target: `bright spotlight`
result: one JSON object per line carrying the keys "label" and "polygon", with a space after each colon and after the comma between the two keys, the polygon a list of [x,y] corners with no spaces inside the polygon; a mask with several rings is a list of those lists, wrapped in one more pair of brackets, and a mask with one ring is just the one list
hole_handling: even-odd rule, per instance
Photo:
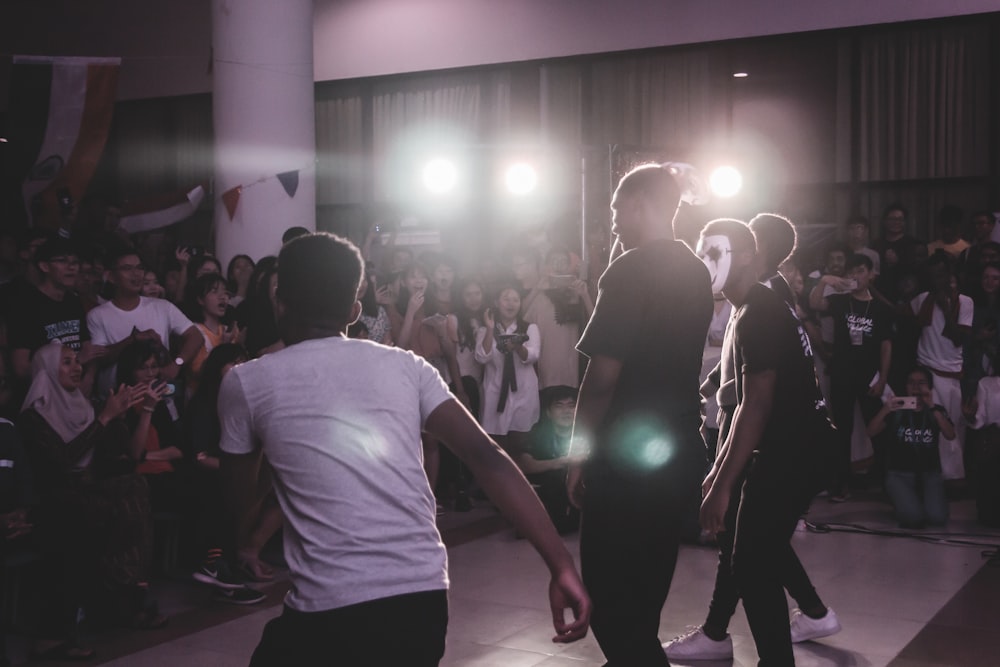
{"label": "bright spotlight", "polygon": [[457,170],[454,164],[448,160],[442,158],[438,158],[429,162],[425,167],[423,171],[423,181],[426,188],[436,194],[443,194],[449,192],[455,187],[458,176]]}
{"label": "bright spotlight", "polygon": [[524,195],[529,193],[535,189],[538,181],[538,176],[536,170],[532,166],[525,163],[517,163],[510,166],[506,171],[505,180],[506,186],[509,192],[515,195]]}
{"label": "bright spotlight", "polygon": [[732,197],[738,193],[742,186],[742,177],[739,171],[730,166],[724,166],[716,169],[711,173],[709,181],[711,190],[717,197],[726,198]]}

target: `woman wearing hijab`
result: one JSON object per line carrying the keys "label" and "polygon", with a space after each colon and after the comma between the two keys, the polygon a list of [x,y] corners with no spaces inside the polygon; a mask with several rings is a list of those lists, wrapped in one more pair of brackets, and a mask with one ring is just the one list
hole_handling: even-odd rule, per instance
{"label": "woman wearing hijab", "polygon": [[148,585],[146,575],[152,546],[148,488],[144,479],[133,471],[143,449],[132,444],[122,416],[133,406],[146,403],[156,391],[147,385],[120,386],[97,413],[80,388],[82,368],[75,352],[55,342],[37,350],[32,361],[32,380],[18,424],[35,474],[41,515],[60,551],[69,555],[66,561],[67,598],[75,604],[82,601],[90,616],[106,622],[146,629],[160,627],[167,621],[146,598]]}

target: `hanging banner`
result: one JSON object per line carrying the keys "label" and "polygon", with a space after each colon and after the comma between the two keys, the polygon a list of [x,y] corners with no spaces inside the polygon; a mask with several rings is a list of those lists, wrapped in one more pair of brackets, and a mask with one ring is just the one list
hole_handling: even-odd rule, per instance
{"label": "hanging banner", "polygon": [[222,195],[222,199],[231,220],[233,219],[242,192],[243,186],[237,186],[226,191]]}
{"label": "hanging banner", "polygon": [[20,185],[20,207],[28,225],[53,230],[64,226],[73,205],[84,196],[106,144],[116,98],[120,59],[34,56],[13,56],[11,69],[7,134],[10,157],[5,178]]}
{"label": "hanging banner", "polygon": [[299,170],[295,170],[277,174],[277,177],[289,197],[294,198],[299,182]]}
{"label": "hanging banner", "polygon": [[205,189],[201,184],[186,191],[180,191],[167,195],[127,204],[123,207],[118,227],[130,234],[155,230],[177,223],[191,216],[198,208],[205,196]]}

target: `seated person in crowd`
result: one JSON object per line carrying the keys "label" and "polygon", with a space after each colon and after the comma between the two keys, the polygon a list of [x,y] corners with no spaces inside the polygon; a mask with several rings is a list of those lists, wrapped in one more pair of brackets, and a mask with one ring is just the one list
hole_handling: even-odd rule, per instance
{"label": "seated person in crowd", "polygon": [[940,210],[936,226],[937,238],[926,245],[928,257],[940,249],[954,260],[958,260],[961,255],[970,248],[970,243],[962,237],[962,226],[964,215],[960,207],[952,205],[946,205]]}
{"label": "seated person in crowd", "polygon": [[140,296],[146,268],[134,249],[123,247],[111,253],[107,264],[114,293],[111,300],[91,310],[87,316],[87,325],[94,345],[101,346],[100,363],[105,366],[98,378],[98,390],[102,395],[111,389],[115,375],[112,365],[116,364],[123,349],[133,341],[155,341],[169,348],[171,334],[181,339],[180,348],[176,356],[167,358],[161,370],[161,377],[168,381],[175,381],[185,364],[189,364],[203,345],[202,333],[168,300]]}
{"label": "seated person in crowd", "polygon": [[[195,580],[216,588],[216,600],[233,604],[253,604],[264,600],[267,596],[244,585],[244,578],[236,570],[254,569],[245,563],[236,561],[237,531],[226,509],[220,485],[219,471],[221,452],[219,448],[220,430],[217,402],[219,390],[223,377],[235,366],[248,360],[249,354],[240,344],[224,343],[212,349],[204,363],[198,388],[187,406],[185,434],[192,454],[190,484],[199,511],[193,519],[195,552],[201,560],[192,575]],[[265,542],[273,535],[273,531],[262,538]],[[280,520],[274,528],[280,527]]]}
{"label": "seated person in crowd", "polygon": [[58,340],[78,352],[86,365],[85,388],[89,388],[93,378],[94,365],[86,363],[91,354],[91,348],[84,306],[74,290],[80,265],[75,245],[59,236],[47,240],[38,247],[33,258],[40,281],[36,286],[26,286],[12,305],[10,312],[16,312],[18,316],[10,319],[8,330],[8,343],[11,350],[14,373],[22,379],[30,376],[31,357],[36,350],[54,340]]}
{"label": "seated person in crowd", "polygon": [[143,403],[150,395],[150,387],[118,386],[97,413],[81,390],[82,370],[76,352],[55,342],[37,350],[32,362],[32,380],[18,425],[32,465],[40,501],[37,524],[47,524],[58,547],[74,556],[67,561],[68,594],[83,602],[89,618],[100,622],[145,629],[160,628],[167,620],[160,615],[155,604],[148,601],[148,573],[152,533],[148,489],[145,479],[134,471],[142,455],[141,443],[132,442],[123,417],[130,409]]}
{"label": "seated person in crowd", "polygon": [[160,379],[159,374],[168,350],[154,341],[137,341],[127,346],[121,353],[117,367],[117,385],[148,387],[143,401],[127,412],[124,416],[134,448],[141,453],[136,472],[144,476],[150,488],[150,503],[153,512],[178,512],[189,516],[193,514],[187,480],[182,469],[184,454],[181,448],[179,413],[171,398],[176,388]]}
{"label": "seated person in crowd", "polygon": [[566,477],[577,396],[577,388],[565,386],[557,386],[550,389],[546,394],[545,415],[529,434],[527,449],[517,457],[516,461],[531,483],[560,534],[570,533],[579,529],[580,513],[569,501],[566,484]]}
{"label": "seated person in crowd", "polygon": [[[872,437],[886,430],[886,490],[893,504],[899,524],[905,528],[921,528],[927,525],[942,526],[948,519],[949,509],[942,477],[940,456],[938,450],[939,436],[949,439],[955,438],[955,429],[944,408],[935,404],[932,391],[935,379],[934,374],[925,368],[916,367],[908,375],[906,389],[908,396],[890,398],[868,425],[868,433]],[[916,407],[906,404],[915,399]]]}

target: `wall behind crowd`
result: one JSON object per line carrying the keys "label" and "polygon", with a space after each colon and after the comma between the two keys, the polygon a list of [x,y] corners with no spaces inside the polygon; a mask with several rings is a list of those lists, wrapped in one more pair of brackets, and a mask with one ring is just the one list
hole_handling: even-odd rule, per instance
{"label": "wall behind crowd", "polygon": [[[803,226],[831,229],[856,212],[874,218],[888,201],[905,201],[913,212],[913,234],[930,238],[933,215],[946,202],[970,209],[996,207],[989,194],[1000,190],[1000,167],[988,157],[1000,153],[1000,118],[990,93],[1000,75],[991,40],[1000,30],[1000,13],[976,16],[590,55],[316,83],[318,227],[359,238],[374,215],[418,217],[443,224],[454,245],[476,254],[488,251],[511,232],[535,226],[554,226],[570,237],[579,227],[581,160],[585,166],[587,220],[597,236],[606,236],[613,150],[646,150],[706,167],[728,160],[743,169],[746,185],[742,196],[702,210],[696,217],[746,216],[763,209],[781,211]],[[195,94],[119,102],[108,146],[92,188],[115,202],[190,185],[211,177],[212,120],[210,95]],[[400,147],[429,126],[479,150],[480,161],[500,161],[504,145],[540,146],[553,177],[543,180],[544,194],[519,207],[509,207],[480,181],[481,191],[457,211],[418,210],[399,184]],[[195,243],[211,244],[208,213],[181,227],[180,235]],[[318,46],[317,72],[327,66]],[[325,3],[317,3],[317,21],[322,20]],[[733,79],[736,70],[749,72],[747,79]]]}

